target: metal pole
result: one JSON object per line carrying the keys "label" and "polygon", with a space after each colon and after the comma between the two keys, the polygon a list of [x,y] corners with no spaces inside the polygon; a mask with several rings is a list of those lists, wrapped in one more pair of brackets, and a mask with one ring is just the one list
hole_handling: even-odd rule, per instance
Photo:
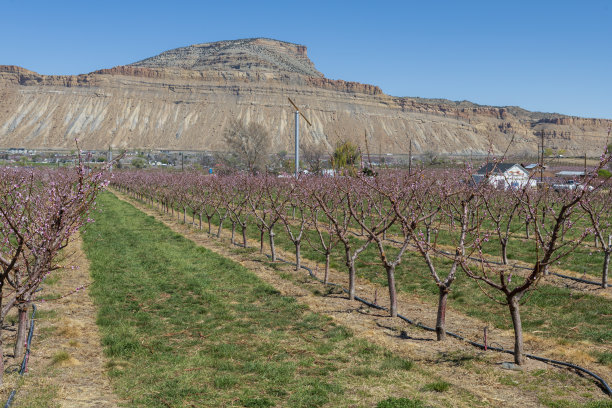
{"label": "metal pole", "polygon": [[299,173],[299,112],[297,109],[295,112],[295,177],[297,180]]}
{"label": "metal pole", "polygon": [[544,160],[544,131],[542,128],[541,133],[541,156],[540,175],[540,181],[542,184],[543,180],[543,176]]}
{"label": "metal pole", "polygon": [[412,142],[410,139],[409,150],[409,175],[411,175],[412,159]]}

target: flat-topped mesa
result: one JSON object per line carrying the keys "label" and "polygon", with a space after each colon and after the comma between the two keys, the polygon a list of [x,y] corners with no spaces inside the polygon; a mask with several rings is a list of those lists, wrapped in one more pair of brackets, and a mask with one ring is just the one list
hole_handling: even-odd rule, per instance
{"label": "flat-topped mesa", "polygon": [[178,68],[199,71],[215,70],[220,71],[227,71],[240,70],[245,71],[288,72],[317,77],[325,77],[322,73],[317,70],[312,62],[307,56],[306,46],[265,38],[247,39],[198,44],[166,51],[156,56],[136,62],[130,65],[136,67],[159,68]]}

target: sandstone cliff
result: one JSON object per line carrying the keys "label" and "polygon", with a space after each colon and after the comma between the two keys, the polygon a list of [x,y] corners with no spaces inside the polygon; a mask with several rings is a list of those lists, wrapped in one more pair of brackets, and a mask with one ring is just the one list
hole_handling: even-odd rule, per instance
{"label": "sandstone cliff", "polygon": [[75,76],[45,76],[16,66],[0,66],[0,147],[73,148],[75,137],[85,149],[126,148],[205,150],[223,150],[222,132],[230,117],[263,122],[271,130],[276,150],[293,150],[293,112],[287,102],[287,96],[297,102],[312,122],[312,127],[302,126],[302,141],[331,147],[340,139],[351,140],[364,146],[366,138],[372,153],[406,153],[411,138],[416,152],[433,151],[448,153],[486,152],[491,144],[496,151],[504,150],[512,139],[512,152],[535,151],[539,137],[543,131],[547,147],[565,149],[571,154],[600,154],[611,120],[581,118],[525,111],[516,107],[493,107],[464,102],[393,97],[382,93],[376,86],[325,78],[308,58],[305,46],[266,39],[250,39],[196,45],[175,49],[132,64]]}

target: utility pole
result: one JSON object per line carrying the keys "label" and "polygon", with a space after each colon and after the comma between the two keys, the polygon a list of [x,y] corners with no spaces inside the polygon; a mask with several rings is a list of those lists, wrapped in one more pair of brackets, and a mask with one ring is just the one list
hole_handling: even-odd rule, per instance
{"label": "utility pole", "polygon": [[184,171],[184,154],[183,152],[179,153],[181,154],[181,171]]}
{"label": "utility pole", "polygon": [[586,177],[587,169],[587,155],[585,151],[584,158],[584,177]]}
{"label": "utility pole", "polygon": [[370,153],[367,137],[367,130],[364,130],[364,139],[366,150],[368,165],[371,170],[373,170],[373,168]]}
{"label": "utility pole", "polygon": [[544,160],[544,131],[542,128],[541,133],[541,154],[540,173],[540,181],[542,184],[543,180],[543,176]]}
{"label": "utility pole", "polygon": [[[109,146],[108,151],[107,161],[108,163],[112,163],[113,158],[112,155],[112,151],[111,146]],[[112,164],[110,164],[110,170],[112,173]]]}
{"label": "utility pole", "polygon": [[299,109],[298,111],[296,107],[295,114],[295,178],[298,179],[299,171]]}
{"label": "utility pole", "polygon": [[296,104],[288,97],[290,103],[292,104],[295,109],[295,178],[298,179],[299,173],[299,117],[300,115],[305,119],[309,126],[312,126],[310,122],[299,110]]}
{"label": "utility pole", "polygon": [[412,159],[412,142],[410,138],[409,143],[409,175],[411,175]]}

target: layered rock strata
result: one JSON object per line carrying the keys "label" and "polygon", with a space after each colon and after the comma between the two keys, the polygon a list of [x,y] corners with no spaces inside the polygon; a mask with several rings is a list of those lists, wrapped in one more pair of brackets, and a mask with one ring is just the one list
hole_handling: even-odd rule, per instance
{"label": "layered rock strata", "polygon": [[76,76],[45,76],[16,66],[0,66],[0,148],[18,147],[39,148],[73,148],[76,137],[84,149],[129,148],[140,149],[223,150],[222,134],[226,124],[233,117],[261,122],[270,129],[276,150],[292,151],[294,113],[286,98],[295,100],[312,123],[312,127],[302,126],[302,140],[307,144],[322,144],[330,149],[338,140],[349,140],[369,149],[371,153],[407,153],[410,139],[416,153],[431,151],[443,153],[485,153],[491,148],[496,152],[504,151],[510,143],[510,152],[534,152],[543,132],[547,148],[565,149],[569,154],[597,155],[602,151],[611,121],[532,112],[515,107],[496,107],[476,105],[468,102],[394,97],[385,94],[376,86],[325,78],[308,58],[305,46],[266,39],[250,39],[196,45],[175,49],[136,63]]}

